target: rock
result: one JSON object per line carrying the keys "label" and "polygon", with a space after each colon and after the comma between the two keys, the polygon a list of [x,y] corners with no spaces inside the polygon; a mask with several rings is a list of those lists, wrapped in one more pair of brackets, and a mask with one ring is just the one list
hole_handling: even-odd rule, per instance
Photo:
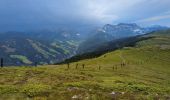
{"label": "rock", "polygon": [[113,95],[117,94],[114,92],[109,93],[112,95]]}
{"label": "rock", "polygon": [[92,91],[92,89],[89,89],[89,91]]}
{"label": "rock", "polygon": [[70,87],[66,89],[71,92],[72,91],[79,90],[79,88],[77,87]]}
{"label": "rock", "polygon": [[126,94],[124,93],[126,92],[121,92],[122,95]]}
{"label": "rock", "polygon": [[75,95],[71,98],[74,99],[82,99],[82,96],[80,95]]}
{"label": "rock", "polygon": [[76,95],[75,95],[71,98],[74,99],[76,99],[80,96]]}
{"label": "rock", "polygon": [[116,93],[115,92],[111,92],[110,94],[112,98],[115,98],[116,97]]}

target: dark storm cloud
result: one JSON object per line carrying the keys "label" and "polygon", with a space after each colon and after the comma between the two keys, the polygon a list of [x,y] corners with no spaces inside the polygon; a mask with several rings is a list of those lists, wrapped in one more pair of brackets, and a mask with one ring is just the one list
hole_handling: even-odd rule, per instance
{"label": "dark storm cloud", "polygon": [[112,24],[122,22],[136,22],[140,24],[147,25],[154,24],[169,25],[170,17],[170,5],[169,7],[170,1],[168,0],[0,0],[0,26],[1,30],[8,30],[41,29],[45,28],[66,27],[77,27],[101,25],[103,24],[110,23]]}

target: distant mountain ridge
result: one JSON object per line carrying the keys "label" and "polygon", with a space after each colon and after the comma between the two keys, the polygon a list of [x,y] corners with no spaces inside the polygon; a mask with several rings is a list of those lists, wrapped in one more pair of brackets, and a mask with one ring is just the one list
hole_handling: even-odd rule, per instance
{"label": "distant mountain ridge", "polygon": [[[108,42],[106,42],[102,44],[96,48],[91,52],[86,52],[82,54],[79,54],[68,59],[67,59],[63,62],[57,63],[59,64],[75,62],[86,59],[89,59],[96,58],[106,53],[111,52],[115,50],[121,49],[128,50],[130,48],[139,48],[141,47],[145,49],[146,47],[147,49],[148,50],[153,49],[159,49],[163,51],[169,51],[170,49],[170,29],[166,29],[168,30],[164,30],[152,32],[146,34],[140,35],[129,37],[118,39]],[[148,51],[144,51],[146,52]]]}
{"label": "distant mountain ridge", "polygon": [[81,54],[89,52],[93,52],[96,48],[100,47],[104,43],[118,39],[129,37],[145,34],[153,31],[165,30],[169,28],[167,27],[162,26],[158,26],[144,27],[146,28],[141,27],[134,23],[122,23],[115,25],[107,24],[102,27],[103,28],[98,29],[93,33],[92,33],[93,35],[88,38],[82,43],[80,45],[77,51],[78,54]]}
{"label": "distant mountain ridge", "polygon": [[35,63],[40,64],[51,64],[63,61],[64,60],[69,58],[78,54],[82,54],[97,51],[108,49],[112,49],[117,48],[116,46],[117,42],[122,45],[126,44],[125,42],[129,43],[134,36],[142,35],[149,32],[168,29],[167,27],[157,26],[155,26],[143,28],[134,23],[130,24],[125,23],[121,23],[117,25],[113,25],[107,24],[105,25],[101,28],[96,29],[96,30],[90,33],[92,34],[87,37],[89,38],[83,38],[81,33],[77,32],[77,31],[65,29],[49,30],[34,31],[26,32],[18,32],[12,31],[10,32],[0,33],[0,58],[4,58],[4,64],[7,65],[18,65],[16,66],[25,65],[34,65]]}
{"label": "distant mountain ridge", "polygon": [[0,57],[3,58],[4,58],[4,64],[7,65],[34,65],[35,61],[38,64],[50,64],[58,62],[70,57],[70,56],[74,55],[79,43],[79,37],[76,32],[62,31],[39,31],[41,32],[32,33],[12,32],[0,33]]}
{"label": "distant mountain ridge", "polygon": [[103,27],[103,31],[106,33],[107,33],[116,38],[120,38],[124,37],[137,35],[145,33],[144,32],[144,31],[141,27],[134,23],[130,24],[121,23],[117,25],[112,25],[108,24]]}

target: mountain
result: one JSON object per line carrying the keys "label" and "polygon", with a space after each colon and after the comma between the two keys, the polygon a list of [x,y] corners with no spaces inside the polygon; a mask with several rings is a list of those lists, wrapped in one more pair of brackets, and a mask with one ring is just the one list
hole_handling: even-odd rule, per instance
{"label": "mountain", "polygon": [[150,33],[148,32],[157,31],[165,30],[169,29],[169,27],[157,25],[151,25],[153,26],[146,27],[144,28],[145,32]]}
{"label": "mountain", "polygon": [[[96,48],[98,48],[102,45],[103,45],[107,42],[111,41],[115,41],[119,39],[135,36],[140,35],[142,35],[153,31],[164,30],[168,29],[168,27],[158,26],[147,27],[145,28],[141,27],[134,23],[130,24],[124,23],[119,23],[121,24],[113,25],[107,24],[103,26],[104,27],[96,30],[97,31],[92,32],[93,35],[88,38],[83,42],[80,45],[77,51],[78,54],[84,54],[82,53],[92,52],[96,50]],[[114,43],[113,46],[115,46]]]}
{"label": "mountain", "polygon": [[87,59],[95,58],[100,56],[106,53],[115,51],[116,50],[125,49],[125,50],[129,48],[144,48],[140,50],[146,50],[144,49],[150,50],[159,49],[157,50],[168,51],[170,48],[170,29],[166,30],[164,30],[152,32],[146,34],[140,35],[129,37],[118,39],[113,40],[108,42],[106,42],[102,44],[96,48],[91,52],[86,52],[82,54],[79,54],[68,59],[67,59],[63,62],[60,63],[76,62],[80,60]]}
{"label": "mountain", "polygon": [[106,25],[102,28],[104,32],[116,38],[119,38],[132,36],[142,34],[144,33],[143,29],[141,27],[134,23],[131,24],[121,23],[117,25],[112,25],[108,24]]}
{"label": "mountain", "polygon": [[48,64],[61,61],[75,54],[75,50],[76,50],[79,43],[80,42],[79,35],[77,32],[72,32],[61,30],[63,31],[41,31],[32,33],[12,32],[1,33],[0,36],[0,57],[4,59],[4,64],[7,65],[34,65],[35,61],[36,62],[39,64]]}
{"label": "mountain", "polygon": [[0,33],[0,58],[4,58],[4,64],[7,65],[34,65],[35,63],[42,64],[50,64],[57,63],[76,55],[79,54],[87,53],[97,51],[101,51],[110,49],[112,50],[118,48],[117,44],[121,47],[125,45],[129,45],[129,43],[134,39],[135,41],[136,37],[134,36],[142,35],[148,32],[150,32],[156,30],[165,30],[166,28],[167,27],[155,26],[154,26],[146,28],[142,28],[136,24],[131,24],[121,23],[117,25],[113,25],[107,24],[102,27],[104,28],[99,28],[94,31],[86,39],[82,35],[82,33],[80,33],[74,30],[68,29],[46,30],[37,31],[21,32],[10,32]]}

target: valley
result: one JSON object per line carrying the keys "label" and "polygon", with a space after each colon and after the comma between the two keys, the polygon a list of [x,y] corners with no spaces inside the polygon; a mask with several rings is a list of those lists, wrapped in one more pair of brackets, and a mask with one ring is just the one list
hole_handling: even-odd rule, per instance
{"label": "valley", "polygon": [[32,33],[26,34],[28,33],[11,32],[5,33],[0,34],[0,40],[1,38],[0,45],[0,57],[4,59],[4,65],[7,66],[15,65],[16,66],[29,65],[31,66],[35,64],[33,63],[36,63],[40,65],[47,64],[51,64],[62,61],[67,58],[74,55],[80,41],[77,36],[76,33],[69,33],[65,31],[55,32],[44,31],[44,33],[42,32]]}
{"label": "valley", "polygon": [[108,49],[111,51],[132,44],[130,40],[137,40],[138,34],[140,38],[140,36],[153,31],[164,30],[168,29],[168,27],[160,26],[149,27],[143,28],[134,23],[131,24],[122,23],[115,25],[113,25],[107,24],[100,28],[94,29],[95,31],[90,32],[90,35],[85,36],[82,34],[74,30],[65,29],[47,30],[33,31],[23,32],[19,32],[11,31],[3,33],[0,33],[0,57],[4,59],[4,65],[7,66],[22,66],[26,65],[29,66],[33,66],[36,64],[41,65],[45,65],[58,63],[62,62],[66,59],[68,59],[77,55],[84,54],[92,52],[96,52],[97,54],[97,50],[102,51]]}

